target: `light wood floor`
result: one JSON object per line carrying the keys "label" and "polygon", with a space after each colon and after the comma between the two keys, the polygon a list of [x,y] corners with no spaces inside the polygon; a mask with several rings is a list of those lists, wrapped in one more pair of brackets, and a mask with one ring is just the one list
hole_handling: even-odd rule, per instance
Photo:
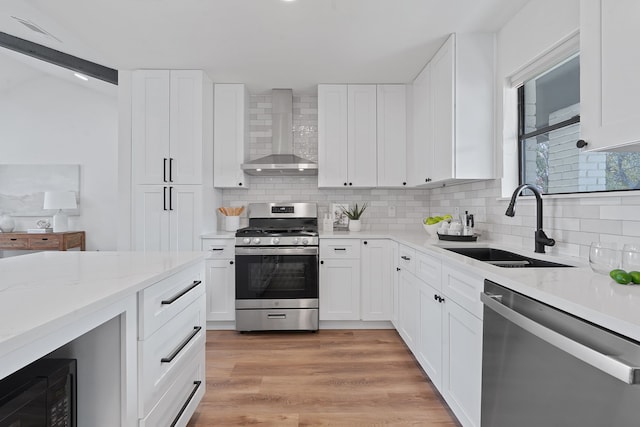
{"label": "light wood floor", "polygon": [[238,333],[234,331],[208,331],[206,348],[207,372],[206,393],[188,427],[234,425],[312,426],[368,426],[372,425],[455,426],[459,425],[442,399],[394,330],[321,330],[316,333],[303,332],[283,333]]}

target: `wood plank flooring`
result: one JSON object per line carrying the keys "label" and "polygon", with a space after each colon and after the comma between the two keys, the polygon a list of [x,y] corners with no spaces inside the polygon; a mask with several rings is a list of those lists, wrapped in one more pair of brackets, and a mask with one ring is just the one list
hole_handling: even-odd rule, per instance
{"label": "wood plank flooring", "polygon": [[301,332],[238,333],[234,331],[208,331],[206,348],[207,372],[206,393],[188,427],[253,425],[280,426],[460,426],[426,375],[421,370],[395,330],[321,330],[317,333]]}

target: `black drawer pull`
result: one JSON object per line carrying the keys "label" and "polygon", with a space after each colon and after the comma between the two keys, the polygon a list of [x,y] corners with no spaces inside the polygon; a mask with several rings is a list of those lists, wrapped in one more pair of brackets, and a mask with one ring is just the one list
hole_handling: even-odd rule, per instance
{"label": "black drawer pull", "polygon": [[408,261],[412,260],[410,259],[412,258],[402,255],[404,256],[401,256],[402,259]]}
{"label": "black drawer pull", "polygon": [[200,331],[203,328],[200,326],[195,326],[191,334],[181,342],[179,346],[168,356],[161,359],[161,363],[170,363],[188,344]]}
{"label": "black drawer pull", "polygon": [[11,241],[17,241],[17,238],[10,238]]}
{"label": "black drawer pull", "polygon": [[196,287],[200,284],[201,284],[201,281],[197,280],[199,281],[194,281],[192,285],[167,300],[162,300],[161,303],[162,305],[166,305],[174,303],[176,301],[183,296]]}
{"label": "black drawer pull", "polygon": [[225,249],[223,248],[212,248],[211,251],[222,251]]}
{"label": "black drawer pull", "polygon": [[183,406],[181,408],[176,417],[170,425],[170,427],[174,427],[177,423],[188,406],[197,392],[202,382],[200,381],[193,381],[194,387],[191,392]]}
{"label": "black drawer pull", "polygon": [[346,248],[334,248],[334,251],[346,251]]}
{"label": "black drawer pull", "polygon": [[49,239],[47,238],[43,238],[40,240],[46,241]]}

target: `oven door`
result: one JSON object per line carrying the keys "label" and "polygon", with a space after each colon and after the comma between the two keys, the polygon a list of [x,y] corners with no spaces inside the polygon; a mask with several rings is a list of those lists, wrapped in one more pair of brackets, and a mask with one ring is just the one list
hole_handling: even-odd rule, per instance
{"label": "oven door", "polygon": [[319,258],[318,247],[236,247],[236,300],[266,300],[317,299],[319,291],[318,280],[318,266]]}

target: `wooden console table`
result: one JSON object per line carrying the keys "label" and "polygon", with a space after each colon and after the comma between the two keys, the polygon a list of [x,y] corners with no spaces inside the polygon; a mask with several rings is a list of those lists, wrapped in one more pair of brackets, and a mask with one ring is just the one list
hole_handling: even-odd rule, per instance
{"label": "wooden console table", "polygon": [[72,248],[80,248],[81,252],[85,250],[85,231],[69,231],[67,232],[37,233],[18,232],[0,233],[0,250],[52,250],[65,251]]}

